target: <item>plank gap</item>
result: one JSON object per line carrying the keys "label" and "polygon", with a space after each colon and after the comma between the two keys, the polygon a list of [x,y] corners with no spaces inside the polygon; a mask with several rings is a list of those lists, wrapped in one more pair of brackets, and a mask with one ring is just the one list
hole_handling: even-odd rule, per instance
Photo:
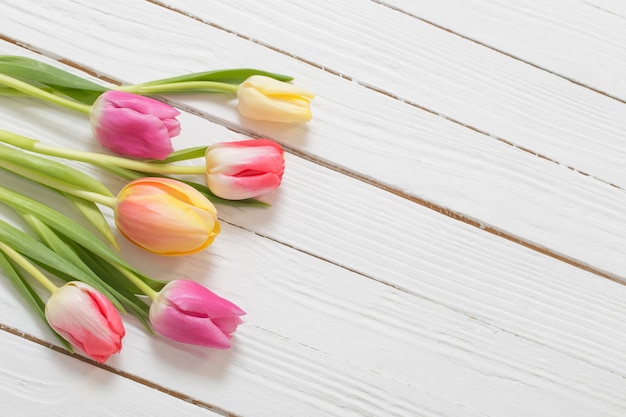
{"label": "plank gap", "polygon": [[425,18],[420,17],[399,7],[387,3],[381,0],[369,0],[375,3],[392,10],[406,15],[439,29],[486,48],[515,60],[565,80],[571,83],[607,97],[622,103],[626,104],[626,100],[602,90],[593,87],[559,73],[546,68],[517,56],[475,39],[452,30]]}
{"label": "plank gap", "polygon": [[[156,0],[145,0],[148,2],[209,26],[246,40],[291,58],[333,75],[353,82],[372,91],[389,97],[442,118],[446,120],[484,135],[522,151],[551,162],[608,185],[620,189],[617,185],[598,177],[593,176],[572,166],[560,164],[558,161],[501,137],[493,135],[479,128],[417,103],[403,98],[395,93],[382,89],[362,81],[357,80],[350,76],[341,72],[278,48],[254,38],[245,35],[176,8]],[[425,23],[503,55],[587,89],[626,104],[626,100],[617,97],[540,66],[486,44],[453,31],[447,28],[379,0],[370,0],[375,3],[395,11],[409,16]]]}
{"label": "plank gap", "polygon": [[[626,278],[600,269],[512,234],[468,216],[462,213],[440,205],[435,204],[425,199],[404,192],[367,176],[342,167],[295,148],[283,145],[286,151],[294,155],[336,172],[350,177],[415,203],[453,219],[464,223],[560,261],[620,284],[626,286]],[[493,140],[497,140],[515,148],[556,164],[561,165],[558,161],[519,146],[508,140],[491,134],[479,128],[472,126],[410,101],[379,88],[356,81],[361,86],[381,94],[387,95],[406,104],[413,106],[488,137]],[[117,85],[122,83],[118,80],[104,76],[91,69],[44,50],[35,47],[4,35],[0,33],[0,39],[35,53],[49,58],[89,74],[101,80]],[[174,104],[182,110],[199,116],[214,123],[219,124],[232,131],[254,138],[259,138],[258,134],[237,126],[225,124],[225,122],[174,100],[164,100]],[[199,21],[203,23],[243,38],[250,40],[249,38],[185,13],[181,11],[162,4],[156,0],[145,0],[151,3]],[[618,189],[622,188],[569,166],[562,165],[568,169]],[[309,63],[322,70],[349,80],[350,78],[338,72],[316,64]],[[258,42],[252,41],[281,53],[286,54],[295,59],[300,58]]]}
{"label": "plank gap", "polygon": [[243,417],[238,414],[235,414],[217,406],[198,400],[191,398],[183,393],[169,389],[146,379],[130,373],[116,369],[109,365],[99,363],[88,358],[68,351],[61,347],[48,342],[35,336],[31,335],[13,327],[0,323],[0,330],[16,336],[54,351],[76,359],[127,379],[134,382],[156,390],[162,393],[186,402],[211,411],[225,417]]}

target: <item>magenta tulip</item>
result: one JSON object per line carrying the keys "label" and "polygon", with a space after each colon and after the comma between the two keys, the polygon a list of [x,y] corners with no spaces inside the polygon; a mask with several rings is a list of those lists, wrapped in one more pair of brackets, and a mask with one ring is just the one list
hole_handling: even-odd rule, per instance
{"label": "magenta tulip", "polygon": [[206,152],[207,184],[210,190],[216,195],[224,199],[237,200],[256,197],[274,190],[280,185],[284,171],[284,151],[278,143],[267,139],[258,139],[233,142],[224,142],[215,144],[209,147]]}
{"label": "magenta tulip", "polygon": [[120,155],[142,158],[163,160],[174,150],[170,139],[180,133],[180,125],[176,117],[181,113],[168,104],[146,97],[120,91],[111,90],[102,94],[93,105],[90,116],[93,133],[100,143],[105,147]]}
{"label": "magenta tulip", "polygon": [[246,314],[243,310],[229,301],[220,297],[196,282],[185,280],[176,280],[169,283],[158,293],[150,308],[149,315],[150,321],[157,332],[168,338],[178,342],[221,349],[226,349],[230,347],[232,334],[242,322],[240,316]]}
{"label": "magenta tulip", "polygon": [[111,302],[104,295],[85,283],[74,281],[63,285],[53,293],[47,303],[45,309],[46,318],[52,328],[75,347],[96,361],[103,363],[113,354],[118,353],[122,347],[121,341],[125,334],[125,330],[119,314]]}

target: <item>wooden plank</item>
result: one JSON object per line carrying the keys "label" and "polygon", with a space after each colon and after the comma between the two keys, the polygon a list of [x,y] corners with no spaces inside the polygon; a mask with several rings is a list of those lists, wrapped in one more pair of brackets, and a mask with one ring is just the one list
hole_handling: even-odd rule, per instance
{"label": "wooden plank", "polygon": [[[271,416],[286,415],[296,409],[304,415],[469,415],[553,416],[555,412],[573,416],[622,414],[626,406],[624,367],[624,340],[623,305],[624,288],[608,281],[579,276],[579,271],[548,259],[549,268],[536,258],[542,275],[507,269],[506,262],[487,266],[501,269],[498,273],[488,271],[483,260],[470,267],[469,262],[455,263],[458,275],[466,279],[450,288],[447,275],[432,276],[429,270],[412,279],[424,292],[410,293],[355,274],[226,224],[221,241],[206,255],[183,262],[146,258],[142,259],[173,276],[198,277],[220,293],[236,301],[250,313],[237,333],[233,350],[222,352],[176,346],[158,338],[149,338],[138,324],[130,322],[123,352],[108,363],[113,367],[149,380],[161,387],[187,393],[192,400],[214,404],[239,415]],[[49,340],[26,322],[30,319],[16,297],[2,285],[0,314],[13,326]],[[428,300],[438,292],[447,292],[445,304]],[[433,290],[418,282],[431,279]],[[515,259],[500,251],[502,259]]]}
{"label": "wooden plank", "polygon": [[69,357],[39,344],[10,333],[3,329],[0,334],[0,413],[5,417],[34,415],[75,416],[89,414],[104,416],[135,417],[161,415],[210,416],[218,416],[219,414],[192,404],[187,401],[159,391],[153,388]]}
{"label": "wooden plank", "polygon": [[[248,313],[245,323],[237,333],[233,350],[222,352],[180,347],[148,335],[130,319],[124,351],[109,362],[115,369],[142,377],[161,387],[188,394],[193,401],[215,405],[238,415],[273,416],[288,415],[297,409],[300,415],[434,415],[553,416],[555,411],[574,416],[621,415],[626,407],[624,295],[626,288],[441,215],[370,185],[288,154],[286,184],[271,198],[275,205],[269,210],[220,210],[225,228],[215,244],[205,253],[184,260],[155,258],[125,245],[122,252],[143,270],[163,278],[187,277],[200,280],[219,293],[241,305]],[[81,115],[53,109],[27,99],[12,99],[0,115],[16,129],[44,134],[53,142],[83,148],[90,146],[89,128]],[[54,343],[6,285],[0,286],[0,316],[6,324]],[[185,138],[192,146],[205,137],[235,138],[239,135],[199,117],[184,114]],[[6,182],[55,204],[51,194],[43,194],[7,178]]]}
{"label": "wooden plank", "polygon": [[[249,311],[230,352],[217,352],[171,345],[160,338],[149,338],[137,324],[130,321],[123,353],[110,361],[113,367],[147,379],[160,386],[189,394],[191,398],[243,415],[372,415],[555,416],[622,415],[626,407],[625,389],[624,287],[441,215],[402,198],[290,154],[284,187],[272,196],[272,210],[254,211],[235,209],[221,211],[222,218],[237,225],[224,224],[224,232],[208,252],[188,259],[155,259],[125,246],[123,253],[147,271],[166,277],[197,278]],[[57,143],[89,147],[89,130],[82,116],[51,109],[28,100],[10,100],[11,106],[3,106],[5,122],[25,133],[43,134]],[[0,317],[10,325],[51,341],[12,291],[0,285]],[[205,139],[241,137],[219,125],[185,114],[185,144],[194,145]],[[359,137],[348,129],[337,129],[353,145]],[[98,72],[109,72],[112,67],[97,65]]]}
{"label": "wooden plank", "polygon": [[[626,133],[622,121],[626,115],[624,103],[596,93],[559,77],[562,73],[572,79],[626,99],[626,85],[623,81],[626,33],[623,29],[624,20],[606,13],[583,2],[553,2],[419,1],[360,2],[357,8],[352,3],[327,0],[313,4],[277,0],[270,3],[250,1],[236,2],[207,1],[193,6],[183,0],[174,0],[166,3],[203,20],[362,84],[384,92],[531,152],[620,187],[626,187],[626,172],[622,162],[626,156],[622,138]],[[441,29],[415,17],[421,17],[441,24]],[[406,14],[378,3],[388,3],[411,14]],[[455,30],[479,43],[451,33],[447,29]],[[550,69],[546,71],[527,64],[525,60]],[[519,57],[524,61],[513,60],[508,54]],[[497,48],[505,53],[488,48],[484,44]]]}
{"label": "wooden plank", "polygon": [[623,2],[614,0],[562,1],[540,2],[529,0],[510,2],[502,0],[495,1],[473,0],[468,1],[446,0],[437,2],[405,0],[385,0],[380,2],[487,46],[588,87],[617,98],[622,101],[626,100],[626,86],[623,81],[626,57],[626,52],[622,46],[626,40],[624,25],[626,10]]}
{"label": "wooden plank", "polygon": [[[302,86],[314,86],[320,96],[315,101],[316,121],[310,125],[289,128],[267,124],[242,122],[234,109],[222,100],[196,96],[179,99],[207,118],[238,129],[251,130],[276,139],[313,160],[326,162],[336,169],[345,169],[367,181],[375,177],[377,185],[469,221],[597,271],[615,279],[626,277],[626,259],[620,249],[626,241],[626,219],[622,209],[626,202],[626,195],[619,189],[503,143],[387,96],[222,31],[149,3],[141,2],[131,5],[125,2],[106,10],[95,7],[76,9],[77,4],[58,2],[52,9],[40,8],[32,14],[26,3],[12,4],[14,20],[2,22],[3,27],[21,34],[21,40],[43,50],[54,50],[80,65],[97,67],[99,73],[129,82],[137,82],[187,71],[197,71],[211,67],[251,65],[296,74]],[[83,13],[80,21],[94,25],[77,42],[74,33],[81,27],[57,26],[69,9]],[[132,51],[159,46],[152,51],[153,62],[148,63]],[[137,27],[126,25],[127,18],[141,27],[141,37],[137,36]],[[155,23],[147,26],[141,16],[149,14]],[[28,28],[16,27],[15,21],[29,21]],[[168,55],[174,50],[178,51],[175,59]],[[231,44],[228,49],[213,46]],[[213,39],[210,46],[203,39]]]}

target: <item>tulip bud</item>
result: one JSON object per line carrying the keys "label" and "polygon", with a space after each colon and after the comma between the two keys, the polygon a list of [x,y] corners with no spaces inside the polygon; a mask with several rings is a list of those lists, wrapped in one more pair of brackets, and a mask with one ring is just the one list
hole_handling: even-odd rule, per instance
{"label": "tulip bud", "polygon": [[253,119],[289,123],[295,123],[308,122],[311,118],[310,101],[314,98],[314,94],[292,84],[282,82],[266,76],[255,75],[250,77],[239,86],[237,94],[239,99],[238,110],[244,116]]}
{"label": "tulip bud", "polygon": [[47,303],[45,309],[46,319],[54,330],[78,349],[96,361],[103,363],[113,354],[119,352],[122,346],[121,341],[125,334],[125,330],[119,314],[111,302],[103,295],[90,286],[81,282],[75,281],[66,284],[53,293]]}
{"label": "tulip bud", "polygon": [[164,336],[178,342],[222,349],[228,349],[231,345],[231,335],[242,322],[240,316],[246,314],[243,310],[229,301],[218,296],[203,286],[193,281],[177,280],[169,283],[159,292],[149,310],[149,319],[154,329]]}
{"label": "tulip bud", "polygon": [[172,179],[149,177],[135,180],[127,184],[118,195],[115,207],[115,221],[119,231],[136,245],[156,254],[174,256],[192,254],[202,250],[211,244],[220,231],[216,208],[204,195],[189,185]]}
{"label": "tulip bud", "polygon": [[284,170],[284,152],[280,145],[273,141],[265,139],[225,142],[212,145],[206,151],[207,179],[207,184],[212,193],[224,199],[237,200],[256,197],[273,190],[280,185]]}
{"label": "tulip bud", "polygon": [[180,123],[174,118],[181,113],[168,104],[146,97],[120,91],[110,90],[99,96],[92,107],[90,115],[92,130],[95,136],[102,145],[120,155],[135,157],[161,160],[167,157],[173,150],[171,138],[180,133]]}

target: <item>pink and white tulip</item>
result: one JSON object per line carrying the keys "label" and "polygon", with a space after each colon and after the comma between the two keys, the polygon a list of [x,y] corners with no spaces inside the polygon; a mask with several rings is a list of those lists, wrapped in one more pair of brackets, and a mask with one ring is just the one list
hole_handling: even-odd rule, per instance
{"label": "pink and white tulip", "polygon": [[231,302],[217,295],[198,283],[186,280],[176,280],[169,283],[158,293],[150,308],[149,319],[155,331],[172,340],[183,343],[210,347],[220,349],[226,349],[230,347],[232,334],[242,322],[240,316],[246,314],[243,310]]}
{"label": "pink and white tulip", "polygon": [[73,281],[66,284],[55,291],[51,296],[46,305],[45,310],[46,319],[52,328],[79,350],[98,362],[103,363],[113,354],[118,353],[122,347],[122,339],[126,333],[119,313],[107,298],[89,285],[77,281]]}
{"label": "pink and white tulip", "polygon": [[279,144],[267,139],[258,139],[233,142],[224,142],[215,144],[209,147],[206,152],[207,184],[210,190],[219,197],[231,200],[238,200],[256,197],[274,190],[280,185],[284,171],[285,159],[283,150]]}
{"label": "pink and white tulip", "polygon": [[119,193],[114,209],[115,221],[119,231],[127,238],[138,246],[156,254],[174,256],[193,254],[202,250],[211,244],[220,231],[216,208],[205,196],[191,186],[176,180],[156,177],[148,177],[129,182]]}
{"label": "pink and white tulip", "polygon": [[120,155],[142,158],[163,160],[174,150],[170,139],[180,133],[180,124],[176,118],[181,113],[168,104],[146,97],[116,90],[111,90],[100,95],[93,105],[90,116],[93,133],[100,143],[105,147]]}

